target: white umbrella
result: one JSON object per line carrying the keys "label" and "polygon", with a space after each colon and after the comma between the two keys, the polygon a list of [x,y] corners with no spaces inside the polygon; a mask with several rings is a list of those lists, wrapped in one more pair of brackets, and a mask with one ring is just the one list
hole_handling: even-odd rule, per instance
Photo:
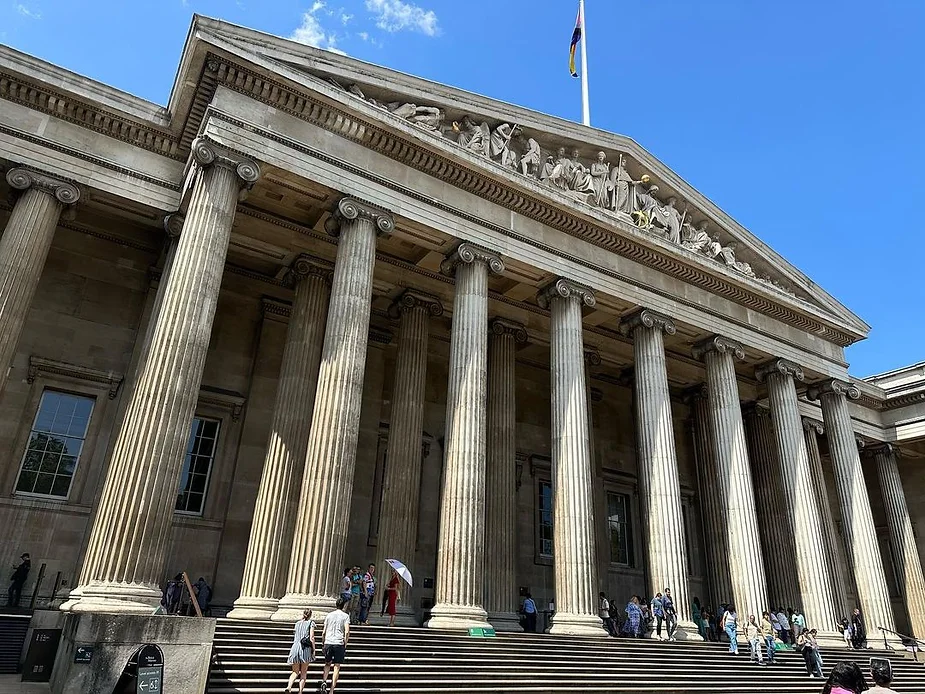
{"label": "white umbrella", "polygon": [[409,586],[413,586],[413,581],[411,573],[407,567],[400,561],[396,559],[386,559],[387,562],[396,572]]}

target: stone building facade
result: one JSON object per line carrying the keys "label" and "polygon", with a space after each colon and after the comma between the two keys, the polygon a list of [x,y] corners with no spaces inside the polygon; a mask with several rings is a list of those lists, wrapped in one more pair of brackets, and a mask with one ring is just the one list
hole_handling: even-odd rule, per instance
{"label": "stone building facade", "polygon": [[38,594],[73,612],[148,613],[159,601],[164,580],[180,571],[207,578],[234,618],[293,619],[306,606],[330,610],[344,566],[397,558],[410,565],[416,584],[403,594],[401,620],[455,629],[487,623],[512,629],[522,590],[555,607],[553,633],[600,633],[597,593],[622,598],[672,588],[686,636],[696,638],[689,603],[733,600],[743,612],[781,605],[802,608],[810,622],[834,637],[834,620],[858,604],[874,627],[925,636],[925,594],[916,529],[924,523],[922,460],[925,455],[925,367],[919,365],[862,381],[849,376],[843,348],[867,336],[867,325],[631,140],[209,19],[195,18],[168,106],[157,106],[7,48],[0,48],[0,157],[6,175],[0,213],[0,361],[10,366],[0,381],[0,522],[6,530],[0,561],[10,563],[24,550],[46,569]]}

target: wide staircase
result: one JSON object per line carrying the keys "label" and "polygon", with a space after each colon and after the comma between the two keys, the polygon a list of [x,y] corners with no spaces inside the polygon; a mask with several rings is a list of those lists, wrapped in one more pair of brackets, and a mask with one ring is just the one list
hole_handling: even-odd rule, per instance
{"label": "wide staircase", "polygon": [[[747,648],[741,648],[738,657],[728,654],[728,645],[639,640],[516,634],[485,638],[427,630],[369,626],[353,628],[337,692],[344,694],[379,692],[438,694],[486,692],[627,692],[765,694],[819,694],[824,681],[808,678],[799,653],[779,652],[778,663],[768,668],[749,663]],[[289,670],[286,661],[293,637],[292,625],[219,619],[216,630],[207,694],[284,692]],[[925,666],[900,653],[887,655],[893,662],[895,678],[893,688],[898,692],[925,693]],[[853,659],[867,672],[868,657],[880,652],[823,651],[825,674],[838,660]],[[306,692],[318,692],[321,664],[311,664]]]}

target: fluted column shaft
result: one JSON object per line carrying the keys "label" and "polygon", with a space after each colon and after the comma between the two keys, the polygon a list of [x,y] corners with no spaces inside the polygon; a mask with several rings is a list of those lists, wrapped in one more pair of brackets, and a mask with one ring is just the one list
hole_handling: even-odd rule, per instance
{"label": "fluted column shaft", "polygon": [[6,175],[7,181],[14,190],[20,191],[0,240],[0,392],[3,391],[29,309],[37,289],[44,265],[53,240],[56,227],[65,205],[76,203],[79,198],[79,190],[71,184],[23,168],[13,168]]}
{"label": "fluted column shaft", "polygon": [[486,533],[485,605],[490,623],[498,630],[519,630],[516,572],[517,529],[516,514],[516,393],[515,364],[516,343],[526,341],[526,333],[522,326],[496,318],[490,323],[488,349],[488,365],[486,527],[493,530]]}
{"label": "fluted column shaft", "polygon": [[713,434],[712,415],[708,402],[708,395],[704,387],[702,392],[695,393],[692,399],[694,449],[697,466],[699,500],[704,529],[707,572],[710,583],[709,604],[715,608],[719,605],[730,600],[733,594],[729,570],[729,555],[726,533],[726,507],[720,496],[719,491]]}
{"label": "fluted column shaft", "polygon": [[726,519],[727,556],[734,603],[742,615],[760,615],[767,604],[767,589],[756,512],[756,507],[733,357],[744,359],[744,351],[740,345],[724,338],[717,337],[695,347],[695,356],[701,355],[705,362],[714,447],[718,483],[723,492]]}
{"label": "fluted column shaft", "polygon": [[279,541],[292,536],[294,520],[292,501],[300,482],[311,425],[329,296],[328,269],[312,264],[307,258],[300,258],[294,266],[292,274],[297,282],[283,354],[274,407],[272,424],[254,510],[240,595],[228,617],[238,619],[270,619],[278,606],[279,598],[283,595],[290,557],[287,543]]}
{"label": "fluted column shaft", "polygon": [[895,622],[864,476],[847,402],[847,394],[858,397],[857,387],[833,380],[811,390],[810,397],[819,397],[841,509],[846,545],[851,548],[850,559],[858,592],[859,605],[865,618],[871,645],[875,644],[880,627],[895,631]]}
{"label": "fluted column shaft", "polygon": [[463,244],[442,265],[444,273],[454,273],[456,281],[451,335],[445,440],[445,460],[437,560],[436,601],[428,626],[432,628],[463,630],[488,624],[483,604],[484,571],[487,373],[488,271],[503,271],[503,264],[498,256],[468,244]]}
{"label": "fluted column shaft", "polygon": [[925,637],[925,580],[914,531],[908,510],[894,448],[888,444],[875,449],[876,463],[886,512],[898,581],[903,595],[913,635],[919,638]]}
{"label": "fluted column shaft", "polygon": [[298,620],[304,608],[312,608],[322,615],[333,609],[343,573],[343,558],[347,539],[367,351],[377,233],[389,233],[395,224],[389,214],[350,198],[343,198],[327,226],[328,232],[339,236],[325,334],[292,544],[285,595],[272,619],[279,621]]}
{"label": "fluted column shaft", "polygon": [[776,438],[783,490],[784,503],[794,532],[795,566],[799,584],[800,598],[808,626],[817,628],[825,642],[836,636],[833,631],[835,623],[834,598],[823,546],[823,535],[814,507],[811,473],[802,428],[794,378],[803,379],[803,372],[799,367],[783,360],[778,360],[758,371],[759,380],[764,378],[767,382],[771,415]]}
{"label": "fluted column shaft", "polygon": [[815,501],[824,539],[824,547],[833,587],[834,605],[836,616],[848,616],[847,580],[842,569],[842,543],[835,524],[830,505],[827,486],[824,475],[818,441],[818,437],[824,430],[821,424],[808,419],[803,419],[804,435],[812,477],[812,483],[815,494]]}
{"label": "fluted column shaft", "polygon": [[794,568],[795,564],[794,541],[790,517],[784,501],[783,485],[777,449],[777,441],[773,429],[769,411],[753,403],[746,406],[745,415],[746,436],[752,468],[757,520],[761,542],[768,591],[769,607],[778,608],[798,607],[801,603]]}
{"label": "fluted column shaft", "polygon": [[[442,307],[436,299],[412,292],[405,292],[390,310],[393,315],[400,315],[397,356],[392,399],[392,412],[389,425],[388,455],[383,482],[378,535],[377,560],[382,580],[387,581],[389,567],[386,559],[397,559],[414,571],[418,521],[428,340],[430,316],[442,315]],[[403,625],[417,625],[415,610],[410,600],[404,600],[397,607],[396,623]]]}
{"label": "fluted column shaft", "polygon": [[554,535],[555,611],[549,631],[556,634],[586,634],[606,636],[597,613],[597,571],[589,424],[583,339],[582,305],[593,306],[595,302],[592,291],[561,278],[539,294],[540,305],[549,307],[551,315],[551,414]]}
{"label": "fluted column shaft", "polygon": [[692,640],[700,638],[691,620],[683,516],[664,343],[663,332],[674,333],[676,329],[672,321],[649,310],[642,310],[624,320],[621,326],[623,332],[632,335],[635,359],[635,400],[640,486],[643,504],[643,525],[647,550],[647,593],[652,596],[668,587],[671,591],[679,620],[678,637]]}
{"label": "fluted column shaft", "polygon": [[195,141],[192,150],[197,169],[185,223],[144,360],[139,366],[138,379],[117,436],[105,479],[99,509],[92,526],[79,598],[70,609],[79,612],[117,612],[147,614],[159,603],[167,543],[176,499],[177,485],[195,409],[217,303],[238,195],[243,184],[252,184],[260,174],[256,164],[225,153],[205,140]]}

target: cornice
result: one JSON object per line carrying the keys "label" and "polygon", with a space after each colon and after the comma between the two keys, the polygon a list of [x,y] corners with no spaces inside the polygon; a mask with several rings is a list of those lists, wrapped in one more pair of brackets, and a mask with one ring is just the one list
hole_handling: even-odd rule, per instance
{"label": "cornice", "polygon": [[104,386],[108,389],[108,398],[114,400],[125,377],[120,373],[109,371],[104,371],[87,367],[45,358],[35,355],[30,355],[27,376],[27,382],[32,384],[39,374],[50,374],[62,376],[82,381]]}

